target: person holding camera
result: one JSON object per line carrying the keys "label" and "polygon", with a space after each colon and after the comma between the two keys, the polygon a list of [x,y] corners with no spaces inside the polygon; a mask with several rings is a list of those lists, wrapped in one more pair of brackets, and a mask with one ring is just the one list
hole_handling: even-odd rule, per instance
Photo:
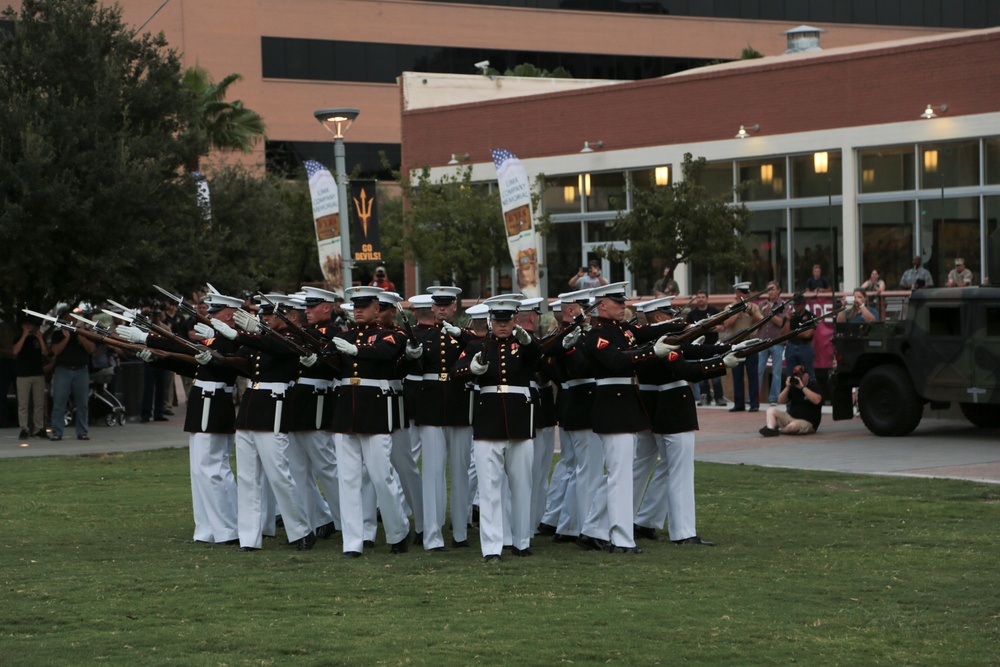
{"label": "person holding camera", "polygon": [[758,431],[765,437],[774,437],[782,434],[791,435],[806,435],[815,433],[819,426],[822,416],[822,406],[823,398],[818,386],[802,365],[796,365],[778,397],[778,404],[787,404],[787,408],[784,412],[775,407],[770,407],[766,412],[766,425]]}
{"label": "person holding camera", "polygon": [[848,322],[849,323],[869,323],[878,321],[878,316],[876,311],[866,304],[866,292],[860,287],[854,290],[852,297],[846,297],[845,302],[849,305],[848,309],[837,314],[836,319],[838,323]]}
{"label": "person holding camera", "polygon": [[577,274],[570,278],[568,282],[569,286],[575,289],[589,289],[609,284],[608,281],[601,275],[600,264],[597,260],[590,260],[587,268],[580,267]]}

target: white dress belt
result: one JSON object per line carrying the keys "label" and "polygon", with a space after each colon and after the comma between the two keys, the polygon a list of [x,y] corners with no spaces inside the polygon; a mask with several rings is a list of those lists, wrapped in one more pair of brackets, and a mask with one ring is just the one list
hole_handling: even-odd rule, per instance
{"label": "white dress belt", "polygon": [[560,387],[565,390],[570,388],[587,384],[591,384],[595,383],[594,378],[578,378],[580,379],[575,379],[562,383],[560,383]]}
{"label": "white dress belt", "polygon": [[420,379],[430,381],[447,381],[451,379],[451,375],[446,372],[441,373],[434,373],[424,374],[417,379]]}
{"label": "white dress belt", "polygon": [[224,382],[212,382],[200,380],[196,380],[192,383],[204,391],[202,392],[213,392],[221,390],[227,393],[231,393],[234,391],[234,387]]}
{"label": "white dress belt", "polygon": [[500,385],[493,385],[489,386],[480,387],[480,394],[520,394],[530,399],[531,395],[529,387],[522,386]]}
{"label": "white dress belt", "polygon": [[269,391],[273,394],[283,395],[287,389],[294,385],[294,382],[289,383],[281,382],[255,382],[250,385],[250,389],[257,390]]}
{"label": "white dress belt", "polygon": [[342,379],[341,386],[352,386],[373,387],[382,389],[384,391],[389,391],[390,387],[390,381],[386,379],[373,379],[352,377]]}
{"label": "white dress belt", "polygon": [[413,381],[417,382],[422,381],[423,377],[422,375],[412,374],[408,374],[410,375],[406,375],[404,379],[408,381]]}
{"label": "white dress belt", "polygon": [[334,382],[333,380],[317,378],[301,378],[297,381],[299,385],[305,385],[312,386],[318,389],[323,389],[328,390],[334,388]]}
{"label": "white dress belt", "polygon": [[403,385],[402,380],[397,379],[393,380],[389,380],[389,387],[394,391],[401,392],[403,389]]}
{"label": "white dress belt", "polygon": [[640,391],[665,391],[673,389],[680,388],[687,386],[686,382],[682,380],[659,385],[645,384],[640,384],[639,387]]}
{"label": "white dress belt", "polygon": [[601,378],[596,380],[596,386],[617,385],[633,385],[637,383],[634,377],[611,377],[609,378]]}

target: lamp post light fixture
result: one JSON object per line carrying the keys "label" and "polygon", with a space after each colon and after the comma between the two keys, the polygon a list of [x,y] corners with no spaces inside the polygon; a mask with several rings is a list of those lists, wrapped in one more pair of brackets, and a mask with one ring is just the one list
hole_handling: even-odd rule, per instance
{"label": "lamp post light fixture", "polygon": [[832,218],[832,175],[829,174],[829,155],[827,151],[814,153],[814,171],[817,175],[822,174],[827,174],[828,192],[828,225],[831,237],[831,265],[830,269],[831,279],[831,289],[837,281],[837,237]]}
{"label": "lamp post light fixture", "polygon": [[344,289],[353,286],[352,270],[353,266],[353,254],[350,237],[350,221],[347,188],[347,180],[344,135],[360,113],[357,108],[328,108],[314,111],[314,117],[334,138],[334,150],[336,177],[338,188],[338,198],[340,213],[341,258]]}

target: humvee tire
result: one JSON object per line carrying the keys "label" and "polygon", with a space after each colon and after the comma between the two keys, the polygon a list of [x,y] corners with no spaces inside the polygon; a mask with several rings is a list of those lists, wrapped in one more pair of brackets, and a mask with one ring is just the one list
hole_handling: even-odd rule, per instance
{"label": "humvee tire", "polygon": [[868,429],[876,435],[884,437],[894,437],[908,435],[917,427],[923,415],[923,401],[918,395],[905,369],[894,365],[882,365],[873,369],[864,376],[858,388],[858,404],[861,418]]}
{"label": "humvee tire", "polygon": [[980,428],[993,428],[1000,427],[1000,410],[997,405],[983,404],[961,403],[960,408],[963,415],[974,425]]}

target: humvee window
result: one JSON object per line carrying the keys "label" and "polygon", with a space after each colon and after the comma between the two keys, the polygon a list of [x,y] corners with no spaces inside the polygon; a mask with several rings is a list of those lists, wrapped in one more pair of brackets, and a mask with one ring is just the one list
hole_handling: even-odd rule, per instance
{"label": "humvee window", "polygon": [[986,337],[1000,337],[1000,308],[985,308],[986,320]]}
{"label": "humvee window", "polygon": [[958,336],[961,334],[960,323],[960,309],[958,306],[950,307],[939,307],[933,306],[928,309],[928,331],[930,335],[943,336]]}

